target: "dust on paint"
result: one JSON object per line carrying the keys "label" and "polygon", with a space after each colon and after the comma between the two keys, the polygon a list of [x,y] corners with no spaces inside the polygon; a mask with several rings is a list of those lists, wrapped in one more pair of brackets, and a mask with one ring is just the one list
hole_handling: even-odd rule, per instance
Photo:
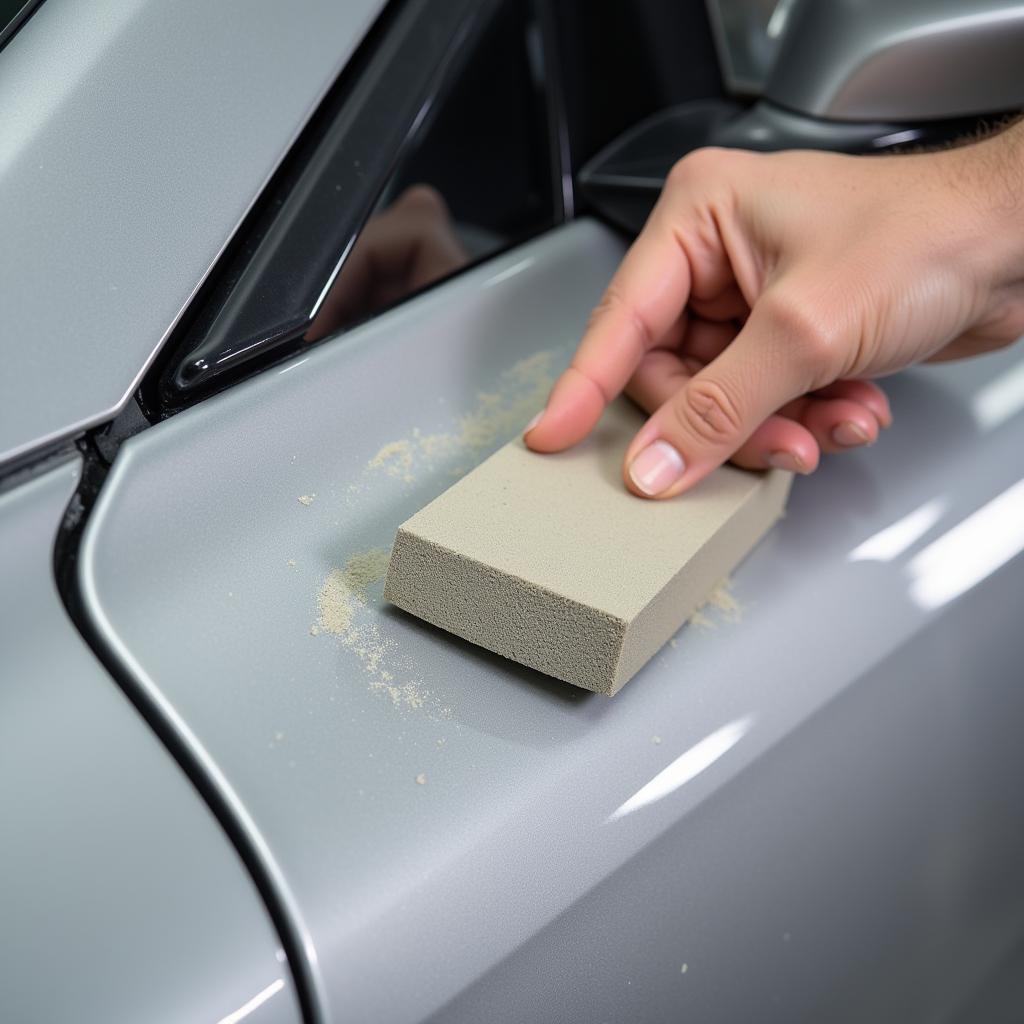
{"label": "dust on paint", "polygon": [[373,619],[372,607],[379,601],[379,586],[385,577],[391,552],[384,548],[372,548],[351,555],[342,567],[333,569],[322,583],[318,596],[318,620],[310,630],[311,635],[328,634],[340,639],[343,645],[356,656],[369,676],[371,688],[387,695],[395,706],[422,708],[427,696],[414,681],[396,682],[393,667],[394,642]]}
{"label": "dust on paint", "polygon": [[384,470],[389,476],[400,477],[406,482],[413,482],[414,478],[411,471],[413,465],[414,451],[412,443],[406,439],[401,439],[384,444],[373,457],[368,461],[367,466],[370,470]]}
{"label": "dust on paint", "polygon": [[[688,623],[703,629],[715,629],[721,621],[730,622],[739,622],[742,618],[743,608],[732,591],[733,583],[731,577],[727,577],[716,585],[689,619]],[[714,618],[705,613],[712,608],[720,614]],[[676,647],[677,643],[674,637],[670,642],[671,647]]]}
{"label": "dust on paint", "polygon": [[[383,476],[407,485],[415,483],[420,472],[446,469],[451,476],[461,476],[492,449],[518,433],[543,406],[554,380],[557,367],[555,350],[544,350],[518,361],[499,375],[492,390],[478,393],[472,408],[456,418],[451,430],[430,432],[414,427],[407,435],[385,443],[367,461],[360,475],[346,485],[346,505],[354,508],[366,490]],[[381,547],[351,554],[342,566],[333,568],[322,581],[317,599],[318,619],[310,628],[310,635],[333,635],[358,658],[370,679],[370,687],[387,695],[396,707],[422,708],[430,697],[417,682],[397,679],[408,674],[409,667],[402,662],[394,637],[387,634],[386,625],[376,614],[391,552]],[[311,504],[315,494],[300,496],[302,504]],[[444,716],[450,713],[449,708],[431,708]]]}
{"label": "dust on paint", "polygon": [[[555,352],[546,349],[519,361],[500,374],[495,391],[477,393],[475,407],[458,418],[454,430],[429,433],[415,427],[408,436],[387,442],[367,461],[365,473],[383,473],[407,483],[414,483],[420,469],[434,469],[441,464],[451,463],[451,475],[462,475],[485,452],[514,435],[543,407],[555,378]],[[349,484],[349,493],[358,493],[362,488],[360,484]]]}

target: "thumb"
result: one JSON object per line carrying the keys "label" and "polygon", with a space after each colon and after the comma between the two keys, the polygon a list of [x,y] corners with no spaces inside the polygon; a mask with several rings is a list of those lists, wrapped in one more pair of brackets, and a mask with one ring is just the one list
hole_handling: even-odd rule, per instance
{"label": "thumb", "polygon": [[642,497],[670,498],[686,490],[731,457],[767,418],[788,402],[810,390],[817,375],[814,354],[824,350],[811,336],[817,332],[804,313],[790,313],[798,307],[765,294],[753,309],[743,329],[721,354],[691,379],[655,412],[631,443],[624,460],[624,480],[629,489]]}

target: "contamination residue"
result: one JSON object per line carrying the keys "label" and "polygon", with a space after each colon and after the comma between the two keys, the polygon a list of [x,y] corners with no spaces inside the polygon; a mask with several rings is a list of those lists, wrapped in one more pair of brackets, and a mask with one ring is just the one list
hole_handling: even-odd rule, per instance
{"label": "contamination residue", "polygon": [[[717,627],[717,622],[705,612],[709,609],[714,609],[721,614],[720,618],[728,622],[738,622],[742,617],[742,607],[732,592],[732,579],[728,576],[717,585],[689,619],[689,623],[704,629],[712,629]],[[676,641],[674,637],[670,642],[671,646],[676,647]]]}
{"label": "contamination residue", "polygon": [[[461,476],[493,449],[516,434],[543,405],[552,384],[556,367],[555,352],[542,351],[522,360],[501,373],[494,390],[478,394],[474,408],[458,417],[451,432],[427,432],[413,428],[406,436],[387,442],[367,461],[359,479],[349,485],[345,504],[351,509],[359,503],[359,495],[383,475],[408,484],[416,483],[419,471],[447,469],[451,476]],[[388,624],[377,611],[391,551],[381,546],[345,554],[343,564],[331,569],[321,584],[317,600],[318,616],[309,634],[334,636],[363,665],[371,688],[388,696],[396,707],[438,710],[420,681],[413,677],[413,666],[403,659]]]}
{"label": "contamination residue", "polygon": [[[544,350],[518,362],[501,374],[495,390],[478,394],[475,408],[458,418],[452,431],[427,433],[414,427],[407,435],[385,443],[366,463],[359,480],[349,485],[346,503],[350,508],[359,503],[358,495],[382,474],[409,484],[416,483],[418,472],[447,468],[452,476],[461,476],[494,448],[516,434],[544,403],[554,378],[555,353]],[[376,547],[346,554],[343,564],[332,569],[321,582],[317,600],[318,618],[310,627],[311,636],[326,634],[336,638],[363,665],[371,688],[389,697],[396,707],[421,708],[433,702],[402,658],[387,624],[377,612],[391,551],[385,547]],[[714,629],[721,621],[738,622],[743,610],[731,591],[730,578],[719,583],[688,621],[701,629]],[[675,637],[669,646],[678,646]]]}
{"label": "contamination residue", "polygon": [[475,408],[458,418],[455,429],[447,432],[425,432],[416,427],[406,436],[387,442],[368,461],[361,480],[350,485],[349,493],[358,493],[374,474],[383,473],[410,483],[416,482],[418,469],[433,469],[444,463],[452,476],[461,476],[492,448],[514,436],[543,407],[554,379],[555,355],[552,351],[541,351],[516,363],[501,374],[496,391],[478,393]]}

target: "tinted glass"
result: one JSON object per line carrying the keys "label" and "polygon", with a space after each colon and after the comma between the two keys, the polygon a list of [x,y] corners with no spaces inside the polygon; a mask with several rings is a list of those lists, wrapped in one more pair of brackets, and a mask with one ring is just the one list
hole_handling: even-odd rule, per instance
{"label": "tinted glass", "polygon": [[688,0],[632,0],[628,2],[596,3],[592,0],[554,0],[551,6],[557,25],[573,169],[578,170],[606,145],[650,115],[685,101],[723,96],[724,91],[705,3]]}
{"label": "tinted glass", "polygon": [[478,260],[502,250],[549,227],[556,219],[556,176],[550,153],[544,73],[544,43],[534,4],[515,1],[503,4],[487,30],[474,42],[448,88],[437,98],[383,189],[380,200],[352,250],[306,338],[312,340],[378,312]]}

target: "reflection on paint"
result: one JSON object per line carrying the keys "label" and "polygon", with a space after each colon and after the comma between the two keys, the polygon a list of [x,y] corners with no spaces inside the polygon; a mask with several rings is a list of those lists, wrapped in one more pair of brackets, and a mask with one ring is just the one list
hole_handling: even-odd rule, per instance
{"label": "reflection on paint", "polygon": [[971,400],[971,412],[979,428],[984,431],[991,431],[1024,409],[1024,360],[1022,360],[977,391]]}
{"label": "reflection on paint", "polygon": [[852,550],[848,556],[848,561],[874,561],[887,562],[897,557],[928,532],[940,519],[946,508],[946,500],[937,498],[927,502],[912,512],[873,535]]}
{"label": "reflection on paint", "polygon": [[678,757],[615,810],[606,821],[611,822],[662,799],[694,778],[723,756],[740,741],[753,725],[754,716],[748,716],[725,725],[695,744]]}
{"label": "reflection on paint", "polygon": [[977,585],[1024,549],[1024,479],[1016,484],[963,520],[926,547],[909,562],[910,596],[921,607],[927,610],[938,608]]}
{"label": "reflection on paint", "polygon": [[781,37],[784,31],[793,7],[796,0],[778,0],[772,12],[766,28],[766,35],[771,39],[776,39]]}
{"label": "reflection on paint", "polygon": [[535,257],[528,257],[521,260],[483,282],[481,287],[486,288],[496,285],[515,276],[529,268],[535,261]]}
{"label": "reflection on paint", "polygon": [[284,980],[279,978],[258,993],[251,999],[236,1010],[220,1019],[216,1024],[237,1024],[278,992],[284,988]]}
{"label": "reflection on paint", "polygon": [[283,374],[292,370],[308,361],[309,357],[305,357],[297,361],[289,364],[285,366],[278,371],[278,375]]}

